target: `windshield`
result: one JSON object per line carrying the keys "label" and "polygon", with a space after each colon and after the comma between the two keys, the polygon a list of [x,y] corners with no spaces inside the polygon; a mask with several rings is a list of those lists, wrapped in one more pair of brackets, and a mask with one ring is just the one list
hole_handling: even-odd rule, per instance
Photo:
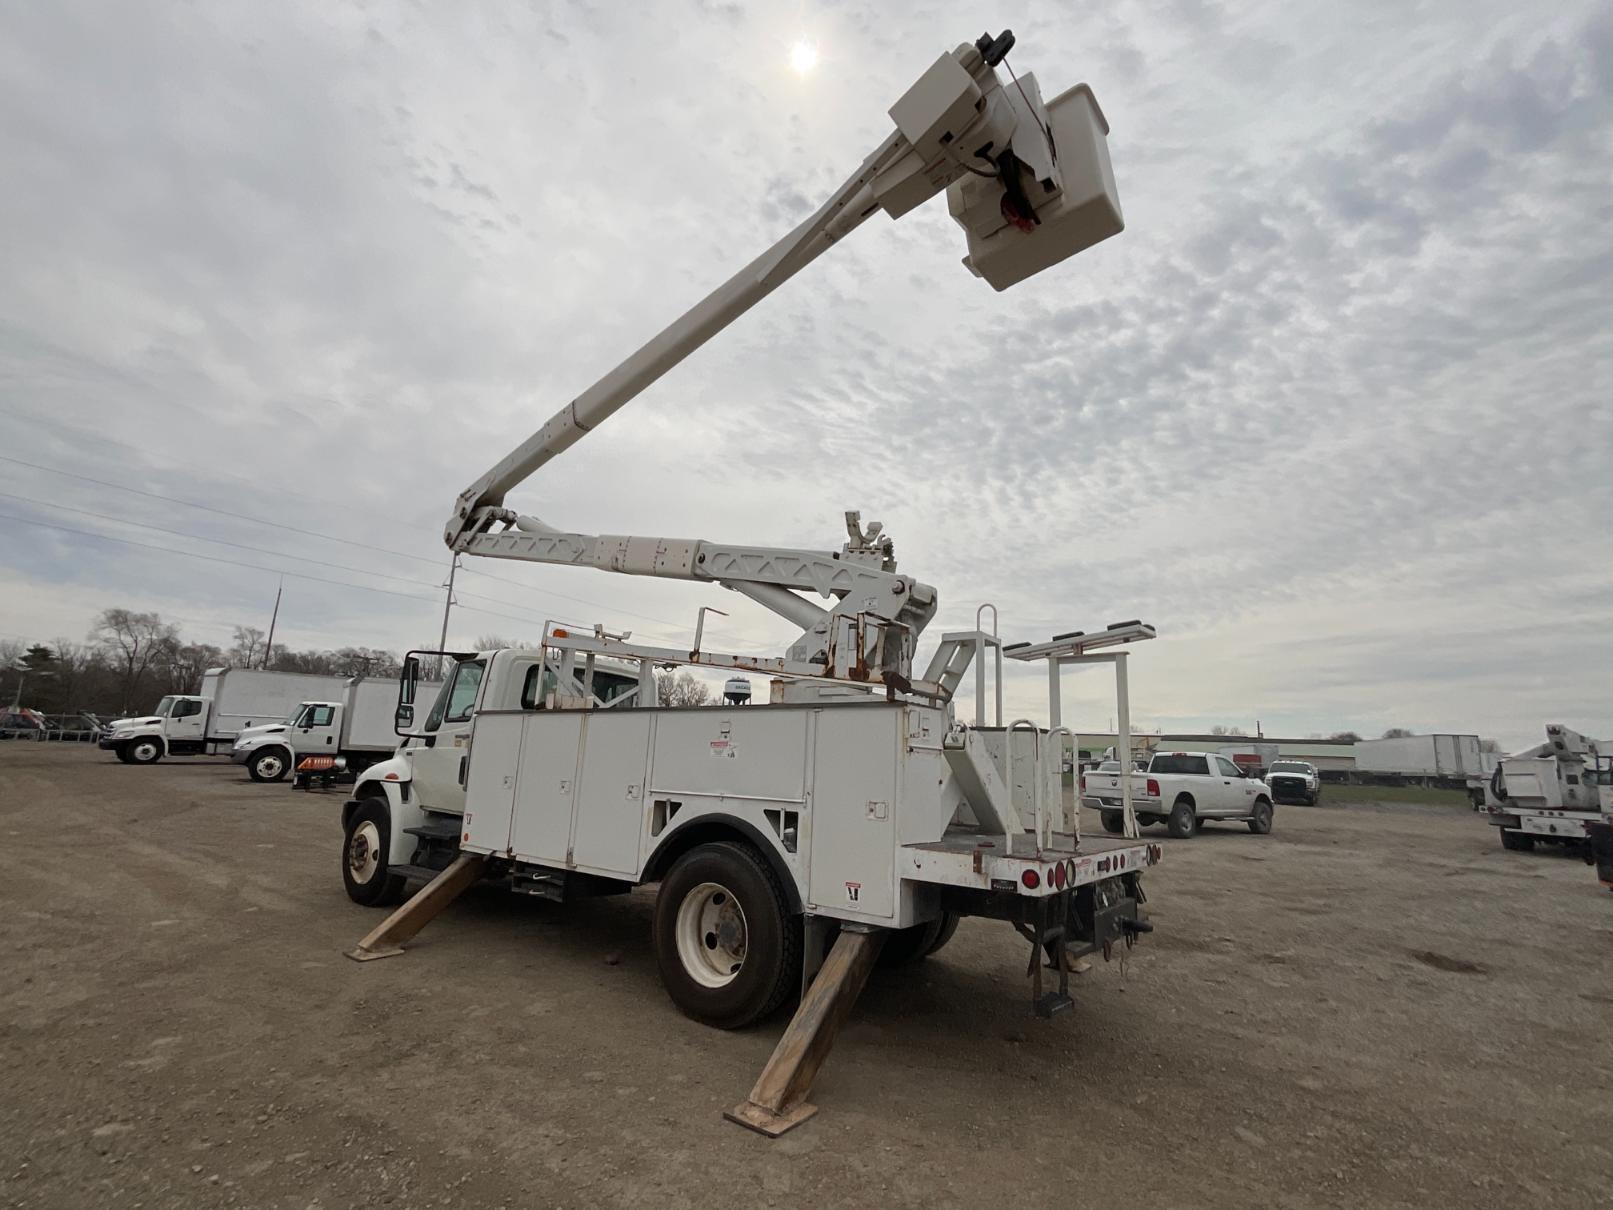
{"label": "windshield", "polygon": [[1171,754],[1154,756],[1148,772],[1159,774],[1206,774],[1208,770],[1205,756],[1201,754]]}
{"label": "windshield", "polygon": [[294,707],[282,721],[287,725],[295,725],[309,703],[300,703]]}
{"label": "windshield", "polygon": [[175,696],[166,696],[162,698],[153,712],[154,716],[165,717],[170,715],[175,700]]}
{"label": "windshield", "polygon": [[1283,761],[1274,761],[1268,770],[1273,773],[1288,773],[1309,774],[1312,767],[1303,762]]}

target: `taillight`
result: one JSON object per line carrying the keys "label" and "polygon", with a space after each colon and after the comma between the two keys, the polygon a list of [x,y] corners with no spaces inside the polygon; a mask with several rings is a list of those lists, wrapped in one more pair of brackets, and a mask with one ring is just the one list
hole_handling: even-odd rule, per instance
{"label": "taillight", "polygon": [[1160,791],[1159,784],[1156,779],[1149,778],[1146,782],[1146,792],[1149,797],[1160,797]]}
{"label": "taillight", "polygon": [[1036,870],[1027,868],[1022,874],[1021,880],[1023,885],[1027,889],[1033,890],[1038,888],[1040,884],[1040,876]]}
{"label": "taillight", "polygon": [[1081,774],[1078,780],[1078,786],[1079,790],[1084,792],[1086,788],[1086,779],[1084,774]]}
{"label": "taillight", "polygon": [[1052,870],[1052,880],[1056,889],[1063,890],[1066,884],[1067,875],[1065,864],[1061,862],[1055,864]]}

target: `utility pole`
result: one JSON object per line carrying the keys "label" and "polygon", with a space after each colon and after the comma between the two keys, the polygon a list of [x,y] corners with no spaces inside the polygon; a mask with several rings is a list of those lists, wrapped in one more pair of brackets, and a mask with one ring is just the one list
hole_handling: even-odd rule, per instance
{"label": "utility pole", "polygon": [[[445,650],[450,611],[453,600],[453,590],[459,559],[459,555],[456,551],[451,562],[448,578],[444,586],[446,590],[442,625],[439,643],[439,651]],[[443,665],[442,656],[438,655],[436,677],[441,680]]]}
{"label": "utility pole", "polygon": [[262,668],[267,670],[273,643],[273,639],[276,626],[278,611],[283,590],[283,576],[277,592],[262,663]]}

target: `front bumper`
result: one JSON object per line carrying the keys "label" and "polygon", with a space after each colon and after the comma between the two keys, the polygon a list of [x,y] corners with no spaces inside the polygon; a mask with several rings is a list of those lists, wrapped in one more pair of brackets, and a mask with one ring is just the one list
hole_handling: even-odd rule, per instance
{"label": "front bumper", "polygon": [[1309,787],[1304,781],[1298,780],[1290,781],[1280,779],[1276,781],[1267,781],[1274,803],[1309,803],[1316,795],[1319,789]]}

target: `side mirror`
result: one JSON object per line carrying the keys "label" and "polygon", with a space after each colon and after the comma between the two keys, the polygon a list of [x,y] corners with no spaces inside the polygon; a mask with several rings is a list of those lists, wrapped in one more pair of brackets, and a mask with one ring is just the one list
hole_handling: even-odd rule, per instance
{"label": "side mirror", "polygon": [[400,692],[399,699],[400,705],[412,706],[415,702],[420,673],[420,662],[418,656],[411,654],[405,658],[400,675]]}
{"label": "side mirror", "polygon": [[414,717],[414,710],[412,705],[406,704],[400,704],[395,711],[395,731],[402,734],[412,728]]}

